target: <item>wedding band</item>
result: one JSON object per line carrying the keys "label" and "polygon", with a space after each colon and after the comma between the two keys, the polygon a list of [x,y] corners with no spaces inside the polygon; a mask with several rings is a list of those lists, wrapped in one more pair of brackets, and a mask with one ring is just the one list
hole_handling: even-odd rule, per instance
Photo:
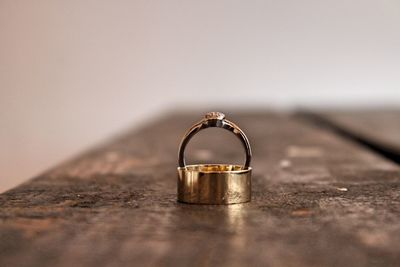
{"label": "wedding band", "polygon": [[[230,204],[247,202],[251,200],[251,173],[252,169],[250,166],[252,154],[250,145],[248,139],[242,130],[234,123],[226,119],[224,114],[219,112],[211,112],[206,114],[202,120],[191,127],[184,136],[179,147],[178,160],[178,201],[186,203],[199,204]],[[185,165],[185,149],[188,143],[194,135],[200,131],[210,127],[219,127],[233,132],[240,140],[245,149],[246,157],[244,165],[216,164],[207,164]]]}

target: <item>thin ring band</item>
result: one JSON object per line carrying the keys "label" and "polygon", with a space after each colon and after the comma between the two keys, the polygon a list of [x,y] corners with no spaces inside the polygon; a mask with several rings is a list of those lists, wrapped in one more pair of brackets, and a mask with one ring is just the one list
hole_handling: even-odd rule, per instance
{"label": "thin ring band", "polygon": [[182,140],[179,149],[179,167],[185,167],[185,159],[184,155],[186,146],[190,140],[195,134],[204,129],[212,127],[217,127],[222,128],[228,130],[232,132],[239,138],[241,142],[244,147],[246,154],[246,158],[244,167],[247,168],[250,166],[252,154],[250,145],[248,139],[244,133],[237,125],[230,121],[225,119],[223,114],[221,112],[222,118],[208,118],[206,115],[206,118],[192,126],[185,135]]}

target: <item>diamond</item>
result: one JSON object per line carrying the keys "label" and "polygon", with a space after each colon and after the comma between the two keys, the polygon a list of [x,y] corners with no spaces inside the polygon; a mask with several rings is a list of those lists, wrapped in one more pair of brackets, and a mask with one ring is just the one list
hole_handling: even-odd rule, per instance
{"label": "diamond", "polygon": [[224,114],[220,112],[210,112],[205,115],[206,120],[207,119],[216,120],[223,120],[225,118],[225,114]]}

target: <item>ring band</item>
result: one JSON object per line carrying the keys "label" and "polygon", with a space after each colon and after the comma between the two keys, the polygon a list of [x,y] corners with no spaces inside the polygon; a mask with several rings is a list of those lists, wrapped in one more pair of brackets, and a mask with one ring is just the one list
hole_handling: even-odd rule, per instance
{"label": "ring band", "polygon": [[237,125],[230,121],[226,119],[224,114],[219,112],[211,112],[206,114],[204,119],[197,123],[192,126],[187,132],[183,138],[180,145],[179,150],[179,167],[185,167],[185,159],[184,155],[186,146],[192,137],[200,131],[207,128],[212,127],[217,127],[221,128],[226,129],[232,132],[239,138],[241,142],[244,147],[246,153],[245,168],[249,167],[251,162],[252,154],[250,145],[248,139],[244,133]]}
{"label": "ring band", "polygon": [[[230,204],[247,202],[251,200],[251,173],[252,169],[250,165],[252,155],[249,141],[245,134],[237,125],[230,121],[225,119],[225,115],[219,112],[210,112],[205,115],[205,118],[191,127],[184,136],[179,147],[178,164],[178,201],[186,203],[197,204]],[[246,155],[246,160],[244,165],[215,164],[208,164],[186,165],[184,155],[186,146],[192,137],[200,131],[210,127],[217,127],[229,130],[235,134],[241,141],[245,149]]]}

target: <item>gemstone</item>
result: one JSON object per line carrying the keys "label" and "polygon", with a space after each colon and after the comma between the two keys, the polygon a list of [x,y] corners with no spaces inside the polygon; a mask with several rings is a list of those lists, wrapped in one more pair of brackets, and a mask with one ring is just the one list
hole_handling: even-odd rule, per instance
{"label": "gemstone", "polygon": [[224,114],[220,112],[210,112],[205,115],[206,120],[207,119],[216,120],[223,120],[225,118],[225,114]]}

